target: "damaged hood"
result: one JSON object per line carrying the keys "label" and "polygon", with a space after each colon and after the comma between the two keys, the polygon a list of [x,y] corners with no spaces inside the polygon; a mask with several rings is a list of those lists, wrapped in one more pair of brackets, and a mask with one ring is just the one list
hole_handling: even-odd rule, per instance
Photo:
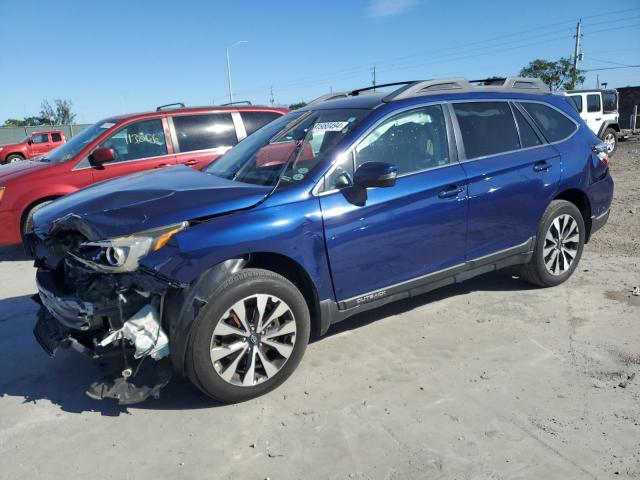
{"label": "damaged hood", "polygon": [[0,183],[4,182],[10,179],[16,178],[30,173],[36,171],[48,168],[51,164],[30,160],[24,160],[22,161],[14,162],[2,165],[0,165]]}
{"label": "damaged hood", "polygon": [[211,175],[183,166],[177,166],[155,171],[136,174],[107,181],[61,198],[39,210],[34,217],[36,232],[48,234],[58,230],[78,230],[91,240],[105,239],[134,233],[179,222],[214,216],[254,206],[270,193],[271,187],[236,182]]}

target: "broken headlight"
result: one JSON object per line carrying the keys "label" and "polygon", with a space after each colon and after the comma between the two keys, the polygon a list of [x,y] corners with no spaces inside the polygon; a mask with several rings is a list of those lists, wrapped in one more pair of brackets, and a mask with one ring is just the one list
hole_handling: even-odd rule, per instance
{"label": "broken headlight", "polygon": [[70,256],[86,266],[94,270],[107,273],[118,273],[135,271],[138,267],[139,260],[146,255],[163,247],[173,235],[187,228],[188,222],[181,223],[148,230],[134,234],[105,240],[84,242],[76,250],[68,252]]}

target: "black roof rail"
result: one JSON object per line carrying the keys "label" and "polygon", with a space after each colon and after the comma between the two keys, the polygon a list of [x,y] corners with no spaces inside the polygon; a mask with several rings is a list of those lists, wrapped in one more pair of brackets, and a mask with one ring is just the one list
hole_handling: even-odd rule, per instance
{"label": "black roof rail", "polygon": [[172,103],[164,105],[158,106],[156,109],[156,111],[160,111],[165,109],[174,108],[184,108],[185,106],[185,104],[181,102],[175,102],[177,103]]}
{"label": "black roof rail", "polygon": [[365,87],[353,90],[347,91],[330,92],[330,93],[321,96],[307,103],[307,105],[311,105],[321,103],[323,102],[340,98],[345,98],[351,96],[357,96],[364,92],[370,92],[375,89],[387,87],[391,86],[404,85],[414,83],[414,81],[406,81],[402,82],[396,82],[384,84],[380,84],[373,86]]}
{"label": "black roof rail", "polygon": [[366,87],[354,90],[348,93],[353,96],[357,96],[360,93],[366,91],[374,90],[378,88],[382,88],[391,86],[404,85],[415,83],[415,81],[404,81],[400,82],[395,82]]}
{"label": "black roof rail", "polygon": [[244,104],[250,106],[252,106],[252,103],[249,101],[244,100],[246,101],[237,101],[225,103],[220,105],[221,106],[228,106]]}

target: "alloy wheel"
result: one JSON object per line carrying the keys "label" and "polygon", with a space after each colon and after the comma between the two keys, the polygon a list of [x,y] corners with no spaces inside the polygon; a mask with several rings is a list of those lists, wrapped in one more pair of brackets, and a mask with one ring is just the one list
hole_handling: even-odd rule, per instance
{"label": "alloy wheel", "polygon": [[293,352],[296,336],[296,322],[291,309],[283,300],[273,295],[263,294],[254,294],[239,301],[229,308],[219,320],[213,332],[210,349],[211,361],[217,374],[225,381],[235,386],[252,387],[275,376],[282,368]]}
{"label": "alloy wheel", "polygon": [[569,270],[577,255],[580,242],[580,235],[578,223],[570,214],[562,214],[554,219],[549,227],[545,236],[543,251],[543,259],[547,270],[550,274],[558,276],[563,274]]}
{"label": "alloy wheel", "polygon": [[615,148],[615,137],[613,133],[610,133],[605,136],[604,141],[604,142],[607,146],[607,153],[611,154]]}

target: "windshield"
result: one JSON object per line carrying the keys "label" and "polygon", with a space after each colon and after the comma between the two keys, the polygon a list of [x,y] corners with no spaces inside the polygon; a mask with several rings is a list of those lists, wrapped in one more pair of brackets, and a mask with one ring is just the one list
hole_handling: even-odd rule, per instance
{"label": "windshield", "polygon": [[301,182],[341,139],[371,112],[364,109],[333,109],[291,113],[267,125],[245,139],[206,169],[207,173],[228,179],[246,183],[269,186],[274,186],[279,183],[284,186]]}
{"label": "windshield", "polygon": [[115,122],[106,121],[95,124],[83,130],[66,143],[55,149],[47,153],[46,155],[39,159],[40,161],[56,163],[65,162],[75,158],[80,151],[99,136],[106,131],[115,125]]}

